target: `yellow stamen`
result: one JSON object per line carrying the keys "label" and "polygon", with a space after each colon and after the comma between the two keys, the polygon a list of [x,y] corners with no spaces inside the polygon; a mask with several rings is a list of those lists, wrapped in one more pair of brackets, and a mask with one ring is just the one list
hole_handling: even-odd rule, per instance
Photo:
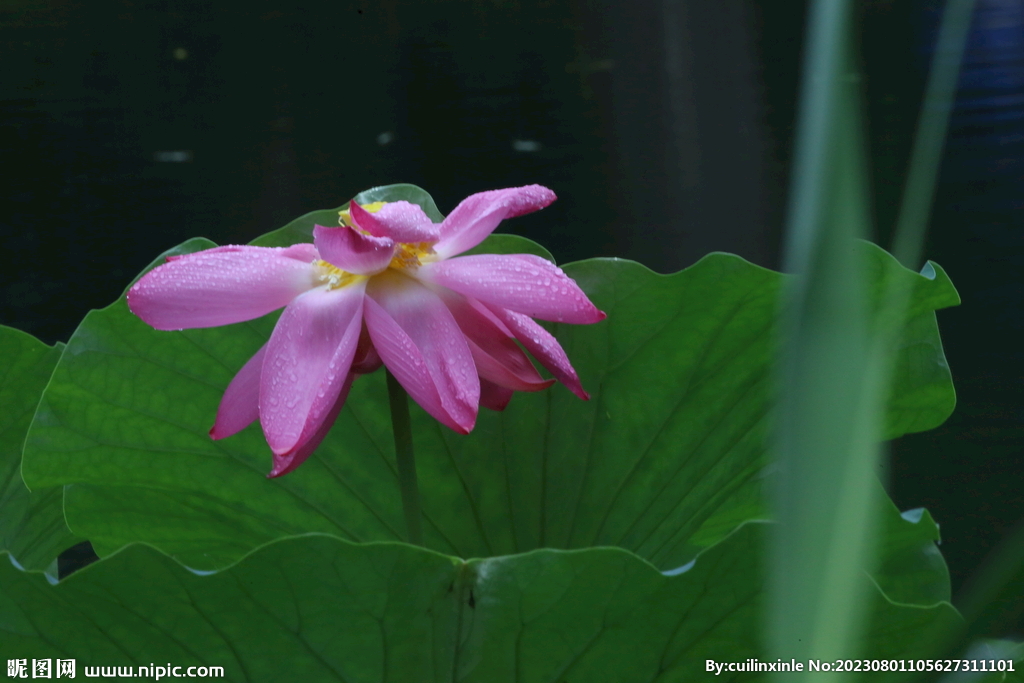
{"label": "yellow stamen", "polygon": [[418,243],[400,243],[397,245],[396,252],[389,265],[389,268],[402,269],[420,266],[424,260],[430,261],[436,253],[428,242],[420,242]]}
{"label": "yellow stamen", "polygon": [[366,277],[361,275],[350,273],[339,268],[322,259],[318,259],[313,262],[313,266],[317,269],[317,276],[320,282],[328,284],[330,290],[341,288]]}

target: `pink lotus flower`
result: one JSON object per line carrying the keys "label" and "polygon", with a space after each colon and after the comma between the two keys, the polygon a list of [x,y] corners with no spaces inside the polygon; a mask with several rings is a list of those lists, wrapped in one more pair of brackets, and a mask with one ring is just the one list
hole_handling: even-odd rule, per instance
{"label": "pink lotus flower", "polygon": [[441,224],[433,224],[418,205],[402,201],[362,206],[352,203],[340,227],[315,226],[313,243],[281,248],[225,246],[172,258],[140,279],[128,292],[129,309],[150,325],[159,330],[212,327],[247,321],[286,307],[267,343],[245,364],[225,390],[210,437],[228,438],[258,418],[275,459],[271,478],[292,471],[315,450],[335,420],[357,375],[375,370],[383,362],[413,399],[440,422],[463,435],[474,428],[479,405],[501,411],[516,391],[540,391],[556,380],[544,380],[515,341],[519,342],[557,379],[583,400],[589,399],[559,342],[531,318],[572,323],[595,323],[606,317],[561,269],[534,255],[477,255],[451,258],[479,244],[504,219],[539,210],[556,199],[551,189],[533,185],[474,194],[459,204]]}

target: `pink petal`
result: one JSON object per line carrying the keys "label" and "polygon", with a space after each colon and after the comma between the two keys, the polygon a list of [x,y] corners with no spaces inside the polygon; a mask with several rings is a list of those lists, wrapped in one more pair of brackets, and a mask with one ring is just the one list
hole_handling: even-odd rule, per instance
{"label": "pink petal", "polygon": [[295,256],[305,249],[252,247],[231,245],[176,257],[146,274],[127,292],[128,304],[131,311],[155,329],[174,330],[220,326],[258,318],[286,305],[297,296],[315,286],[314,273],[309,261],[298,260]]}
{"label": "pink petal", "polygon": [[496,411],[503,411],[507,406],[513,395],[513,390],[499,386],[485,379],[480,379],[481,389],[480,404],[488,409]]}
{"label": "pink petal", "polygon": [[527,360],[530,370],[524,370],[520,367],[509,367],[505,357],[495,357],[483,350],[473,342],[469,340],[469,345],[476,368],[481,380],[486,380],[507,389],[518,391],[531,392],[540,391],[549,387],[554,383],[554,379],[544,380]]}
{"label": "pink petal", "polygon": [[296,298],[284,311],[268,341],[260,385],[260,420],[268,443],[275,455],[282,456],[299,449],[316,434],[335,405],[352,362],[361,329],[365,283],[357,283],[336,290],[316,289]]}
{"label": "pink petal", "polygon": [[[318,259],[319,255],[314,245],[310,243],[300,243],[284,248],[280,248],[279,255],[308,263]],[[201,252],[195,252],[204,254],[238,252],[240,245],[226,245],[208,249]],[[176,255],[170,255],[165,258],[166,263],[195,255],[193,254],[178,254]]]}
{"label": "pink petal", "polygon": [[469,342],[470,349],[480,377],[506,388],[519,391],[539,391],[551,385],[555,381],[543,379],[523,351],[511,338],[504,325],[495,319],[493,315],[479,304],[480,308],[475,307],[464,297],[449,290],[443,290],[441,296]]}
{"label": "pink petal", "polygon": [[266,348],[265,343],[246,363],[229,384],[222,397],[214,424],[209,433],[212,439],[217,440],[234,435],[249,425],[259,417],[259,395],[260,379]]}
{"label": "pink petal", "polygon": [[442,259],[459,254],[477,245],[490,234],[502,220],[537,211],[552,203],[556,198],[554,191],[539,185],[523,186],[477,193],[465,199],[445,218],[440,227],[440,239],[434,247]]}
{"label": "pink petal", "polygon": [[309,439],[298,445],[293,450],[274,455],[274,465],[267,478],[277,477],[291,472],[304,462],[317,448],[329,432],[346,400],[352,384],[356,377],[355,373],[348,373],[335,403],[318,429]]}
{"label": "pink petal", "polygon": [[380,357],[373,346],[364,320],[361,330],[355,354],[354,354],[351,372],[358,375],[367,374],[374,372],[380,368],[382,364]]}
{"label": "pink petal", "polygon": [[399,243],[435,242],[440,238],[439,225],[432,222],[419,205],[405,201],[387,202],[376,213],[370,213],[354,202],[350,204],[350,213],[355,225],[375,236],[388,237]]}
{"label": "pink petal", "polygon": [[540,257],[526,254],[508,255],[483,254],[424,264],[417,271],[417,278],[441,285],[482,302],[519,312],[540,319],[579,324],[596,323],[607,316],[597,309],[572,279],[565,275],[560,268]]}
{"label": "pink petal", "polygon": [[472,355],[465,338],[451,314],[439,297],[408,276],[389,272],[373,278],[368,286],[365,314],[368,329],[374,346],[386,366],[414,400],[436,419],[457,432],[468,433],[474,427],[479,403],[479,382]]}
{"label": "pink petal", "polygon": [[282,256],[309,263],[321,258],[314,244],[310,243],[299,243],[285,248],[281,253]]}
{"label": "pink petal", "polygon": [[582,387],[579,379],[566,354],[555,337],[540,325],[525,315],[490,305],[490,310],[508,327],[519,342],[548,370],[562,383],[581,399],[589,400],[590,396]]}
{"label": "pink petal", "polygon": [[341,269],[351,273],[366,275],[373,275],[387,268],[395,253],[395,242],[390,238],[365,235],[350,227],[327,227],[316,225],[313,232],[316,247],[324,260]]}

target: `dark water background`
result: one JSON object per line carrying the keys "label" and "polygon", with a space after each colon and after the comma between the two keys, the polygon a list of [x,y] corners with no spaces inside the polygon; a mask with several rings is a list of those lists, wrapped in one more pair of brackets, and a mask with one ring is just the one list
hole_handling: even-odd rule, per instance
{"label": "dark water background", "polygon": [[[474,191],[536,182],[554,188],[560,199],[548,210],[510,222],[506,228],[543,242],[561,262],[602,255],[629,256],[665,273],[689,265],[710,250],[730,251],[777,269],[806,3],[788,0],[618,2],[595,0],[308,2],[279,7],[194,0],[112,1],[10,0],[0,8],[0,149],[5,171],[0,188],[0,322],[29,331],[47,342],[67,339],[87,309],[106,306],[158,252],[196,235],[222,243],[245,242],[307,211],[338,205],[367,186],[414,182],[432,193],[443,212]],[[956,413],[942,429],[896,441],[888,477],[900,509],[927,506],[943,528],[943,546],[956,589],[1024,513],[1024,356],[1021,351],[1023,293],[1024,0],[978,0],[926,255],[946,267],[965,303],[938,316],[960,398]],[[888,244],[936,22],[936,3],[923,0],[863,0],[859,10],[879,242]]]}

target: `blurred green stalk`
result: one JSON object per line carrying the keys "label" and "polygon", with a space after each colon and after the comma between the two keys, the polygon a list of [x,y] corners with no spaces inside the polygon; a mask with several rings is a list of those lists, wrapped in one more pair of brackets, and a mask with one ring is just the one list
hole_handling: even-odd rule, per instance
{"label": "blurred green stalk", "polygon": [[[891,358],[903,326],[909,290],[888,291],[881,300],[880,328],[869,327],[866,279],[854,248],[856,239],[869,234],[870,210],[860,97],[855,71],[851,3],[846,0],[815,0],[809,18],[787,232],[785,271],[795,274],[785,293],[778,365],[774,509],[778,522],[770,556],[770,590],[765,636],[772,658],[804,663],[805,672],[779,674],[778,680],[797,681],[851,680],[849,673],[807,672],[807,661],[871,656],[858,650],[861,627],[873,590],[865,574],[874,563],[874,497],[880,491],[874,472],[878,461],[881,419],[889,383]],[[898,256],[907,265],[919,258],[957,75],[937,68],[951,63],[949,41],[959,41],[954,63],[958,65],[971,7],[953,0],[947,8],[912,155],[895,242]]]}
{"label": "blurred green stalk", "polygon": [[[843,0],[815,1],[810,15],[789,216],[785,270],[796,275],[787,285],[782,321],[780,357],[777,372],[776,488],[774,502],[776,526],[771,557],[768,639],[771,657],[805,664],[812,659],[828,661],[855,656],[868,585],[865,575],[873,559],[873,529],[881,403],[878,363],[871,358],[866,283],[855,240],[868,235],[869,213],[858,87],[852,70],[851,4]],[[850,673],[811,672],[780,674],[779,680],[802,681],[850,680]]]}

